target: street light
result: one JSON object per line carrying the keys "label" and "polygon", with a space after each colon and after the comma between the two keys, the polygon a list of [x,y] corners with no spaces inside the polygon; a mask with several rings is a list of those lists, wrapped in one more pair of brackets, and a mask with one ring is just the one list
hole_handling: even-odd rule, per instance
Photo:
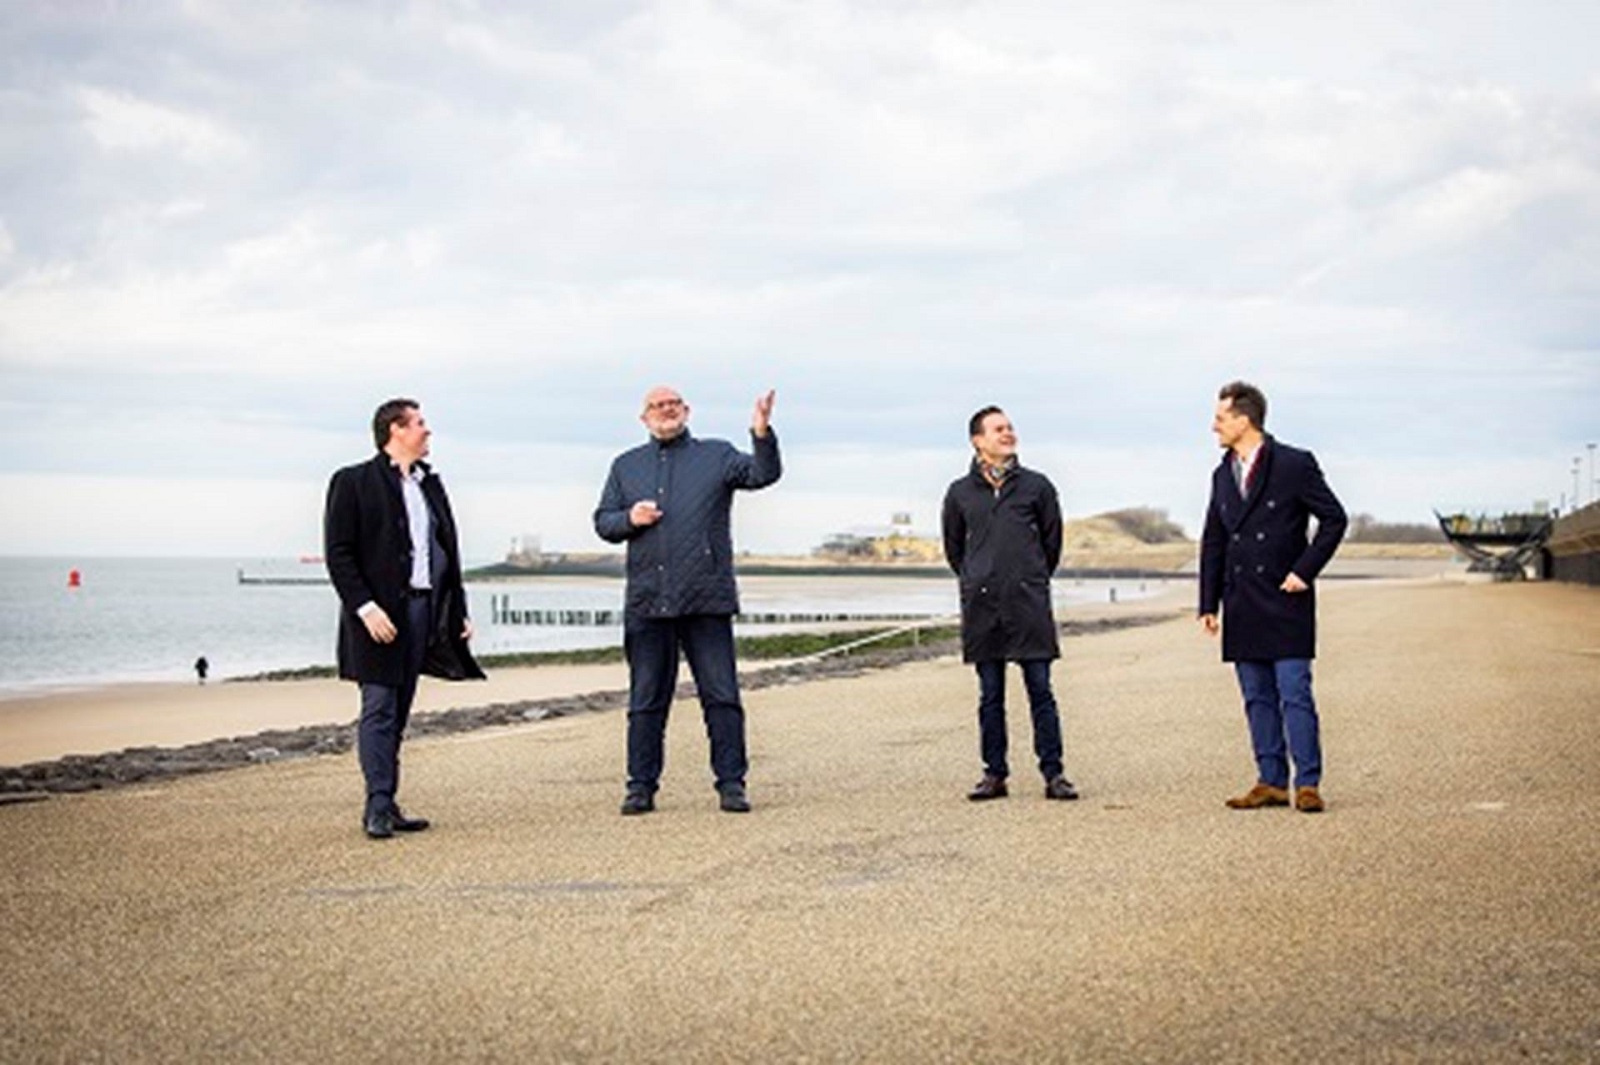
{"label": "street light", "polygon": [[1591,491],[1590,498],[1591,504],[1596,503],[1597,494],[1600,494],[1600,482],[1596,482],[1595,469],[1596,443],[1592,442],[1587,444],[1589,455]]}
{"label": "street light", "polygon": [[1573,489],[1573,493],[1572,497],[1575,511],[1579,508],[1580,504],[1579,487],[1579,479],[1581,467],[1581,457],[1575,456],[1572,461]]}

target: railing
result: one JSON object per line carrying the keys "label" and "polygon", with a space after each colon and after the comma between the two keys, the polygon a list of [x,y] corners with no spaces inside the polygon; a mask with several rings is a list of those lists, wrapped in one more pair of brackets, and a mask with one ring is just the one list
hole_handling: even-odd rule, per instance
{"label": "railing", "polygon": [[959,617],[955,615],[925,618],[915,623],[884,631],[800,657],[795,661],[802,662],[818,661],[829,656],[849,653],[857,649],[887,640],[911,632],[913,646],[920,646],[920,634],[923,629],[953,625],[959,623]]}

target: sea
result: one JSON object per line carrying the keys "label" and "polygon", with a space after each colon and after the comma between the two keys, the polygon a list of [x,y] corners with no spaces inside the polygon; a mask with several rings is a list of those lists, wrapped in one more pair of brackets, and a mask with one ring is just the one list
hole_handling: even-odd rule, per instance
{"label": "sea", "polygon": [[[247,676],[267,671],[331,664],[334,660],[337,599],[327,583],[241,584],[240,574],[308,583],[324,576],[320,561],[288,559],[0,557],[0,699],[63,689],[94,688],[124,683],[195,680],[194,662],[204,655],[213,680]],[[620,646],[620,625],[546,626],[495,623],[490,597],[515,611],[619,611],[623,601],[623,580],[609,577],[544,577],[467,583],[467,594],[477,633],[473,648],[480,654]],[[958,609],[955,578],[899,576],[749,576],[740,578],[741,606],[750,614],[809,615],[816,614],[954,616]],[[1085,603],[1132,600],[1159,592],[1163,582],[1138,580],[1104,581],[1057,578],[1052,593],[1058,610]],[[740,625],[741,632],[776,632],[799,624]]]}

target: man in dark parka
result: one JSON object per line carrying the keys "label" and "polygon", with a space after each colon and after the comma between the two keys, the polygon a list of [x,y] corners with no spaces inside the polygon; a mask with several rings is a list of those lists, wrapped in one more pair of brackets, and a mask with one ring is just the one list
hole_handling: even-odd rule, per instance
{"label": "man in dark parka", "polygon": [[399,749],[421,673],[450,680],[481,679],[484,675],[467,646],[472,634],[462,582],[457,530],[443,484],[422,459],[428,454],[431,431],[414,399],[389,399],[376,410],[372,426],[378,453],[371,459],[336,471],[329,484],[324,519],[324,552],[327,569],[340,601],[338,659],[339,677],[360,683],[361,700],[357,747],[367,792],[363,826],[374,840],[428,828],[427,820],[404,816],[395,800],[399,782]]}
{"label": "man in dark parka", "polygon": [[[1222,633],[1222,659],[1235,664],[1257,766],[1257,782],[1249,791],[1226,802],[1231,809],[1249,809],[1289,805],[1290,756],[1293,760],[1296,809],[1318,813],[1326,807],[1319,791],[1322,765],[1319,724],[1312,692],[1311,662],[1315,655],[1315,581],[1333,555],[1347,527],[1346,515],[1310,452],[1287,446],[1265,432],[1266,398],[1258,388],[1237,380],[1221,388],[1212,428],[1225,455],[1213,474],[1210,502],[1201,541],[1199,619],[1208,634]],[[1310,518],[1318,520],[1315,536],[1307,536]]]}
{"label": "man in dark parka", "polygon": [[1005,663],[1018,662],[1030,702],[1035,749],[1047,799],[1077,799],[1075,787],[1063,774],[1061,727],[1050,680],[1051,661],[1059,657],[1058,635],[1051,604],[1051,579],[1062,552],[1062,520],[1057,492],[1046,476],[1018,464],[1016,433],[1002,409],[990,405],[973,414],[968,430],[975,454],[968,474],[949,485],[941,513],[946,560],[959,578],[963,659],[975,666],[980,685],[979,720],[984,776],[968,795],[974,802],[1003,797],[1008,793],[1007,732],[1005,713]]}
{"label": "man in dark parka", "polygon": [[640,418],[652,439],[614,459],[592,520],[597,534],[610,543],[627,543],[624,643],[630,671],[626,790],[620,813],[630,816],[651,813],[664,764],[665,728],[678,677],[680,648],[688,661],[702,707],[720,809],[732,813],[749,813],[744,715],[737,679],[732,619],[738,610],[729,515],[735,491],[761,489],[779,480],[782,470],[777,436],[770,423],[775,396],[771,390],[756,401],[750,424],[752,451],[746,454],[724,440],[695,437],[687,429],[690,409],[676,389],[657,387],[646,394]]}

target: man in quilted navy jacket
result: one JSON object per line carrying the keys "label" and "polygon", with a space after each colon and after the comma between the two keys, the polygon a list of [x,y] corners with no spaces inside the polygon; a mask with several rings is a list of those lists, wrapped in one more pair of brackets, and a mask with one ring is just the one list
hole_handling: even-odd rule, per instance
{"label": "man in quilted navy jacket", "polygon": [[663,767],[665,727],[677,680],[680,646],[689,663],[703,709],[716,788],[724,812],[748,812],[744,718],[736,674],[732,618],[739,609],[733,566],[730,513],[734,491],[762,488],[780,479],[781,463],[777,439],[770,423],[775,395],[770,391],[756,401],[751,423],[752,453],[743,453],[726,441],[693,437],[687,427],[690,409],[676,389],[656,387],[645,396],[641,419],[652,440],[615,458],[593,518],[597,535],[612,543],[627,542],[627,586],[624,616],[626,652],[630,668],[627,785],[621,811],[625,816],[651,812]]}

